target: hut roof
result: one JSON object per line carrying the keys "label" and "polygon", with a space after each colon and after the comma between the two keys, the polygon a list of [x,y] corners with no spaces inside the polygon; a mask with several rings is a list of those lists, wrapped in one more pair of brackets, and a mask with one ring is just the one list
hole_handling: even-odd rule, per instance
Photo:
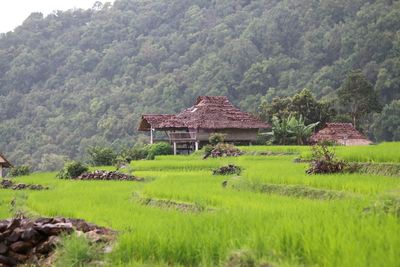
{"label": "hut roof", "polygon": [[[232,105],[226,96],[201,96],[197,98],[195,105],[182,111],[182,112],[176,115],[166,115],[170,117],[157,117],[153,123],[146,119],[148,115],[143,115],[142,118],[145,118],[152,128],[165,129],[179,128],[210,129],[263,129],[271,127],[249,113],[243,112]],[[144,127],[142,127],[143,119],[138,130],[144,131],[148,130]],[[155,115],[158,116],[166,116],[164,115]]]}
{"label": "hut roof", "polygon": [[142,118],[139,126],[139,130],[142,131],[150,131],[152,127],[153,128],[156,129],[156,128],[160,128],[161,123],[162,123],[171,119],[174,117],[175,117],[175,115],[167,114],[144,114],[146,115],[142,115]]}
{"label": "hut roof", "polygon": [[0,155],[0,166],[7,168],[13,167],[13,166],[1,153]]}
{"label": "hut roof", "polygon": [[327,123],[325,127],[316,133],[313,134],[309,140],[313,143],[317,143],[323,141],[332,141],[342,145],[368,145],[372,143],[367,137],[354,128],[351,123]]}

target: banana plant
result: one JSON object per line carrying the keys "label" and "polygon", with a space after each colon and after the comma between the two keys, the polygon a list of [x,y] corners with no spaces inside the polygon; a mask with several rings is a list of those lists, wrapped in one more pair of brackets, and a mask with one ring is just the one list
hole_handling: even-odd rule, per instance
{"label": "banana plant", "polygon": [[292,143],[289,141],[291,141],[293,134],[292,130],[290,128],[289,124],[289,120],[290,116],[286,120],[285,118],[280,121],[278,117],[274,116],[272,119],[272,129],[273,141],[278,144],[282,145],[286,145]]}
{"label": "banana plant", "polygon": [[305,125],[305,121],[302,115],[300,115],[299,119],[294,118],[296,117],[289,116],[288,121],[288,126],[291,132],[296,140],[297,145],[304,145],[307,140],[311,135],[316,126],[320,123],[318,122],[307,125]]}
{"label": "banana plant", "polygon": [[310,137],[312,133],[315,128],[320,122],[313,123],[305,126],[305,122],[304,117],[300,115],[299,119],[291,115],[288,117],[281,120],[275,116],[272,119],[272,132],[266,134],[272,136],[273,136],[273,142],[280,145],[296,144],[301,145],[305,144],[306,140]]}

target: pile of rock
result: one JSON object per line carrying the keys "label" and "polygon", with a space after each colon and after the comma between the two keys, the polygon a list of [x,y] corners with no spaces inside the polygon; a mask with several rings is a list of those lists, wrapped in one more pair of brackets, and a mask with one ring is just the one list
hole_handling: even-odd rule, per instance
{"label": "pile of rock", "polygon": [[230,175],[235,174],[239,175],[241,172],[241,168],[238,166],[231,164],[229,164],[229,165],[218,168],[213,170],[213,175]]}
{"label": "pile of rock", "polygon": [[60,234],[70,234],[76,231],[79,234],[85,235],[91,242],[111,242],[115,234],[112,230],[87,223],[83,220],[79,219],[53,218],[41,218],[34,220],[26,218],[15,218],[8,220],[0,220],[0,266],[15,266],[19,264],[37,265],[40,266],[46,259],[52,255],[56,245],[60,240]]}
{"label": "pile of rock", "polygon": [[220,157],[235,156],[239,156],[243,154],[243,152],[232,144],[222,143],[218,143],[211,152],[211,157]]}
{"label": "pile of rock", "polygon": [[143,181],[143,178],[141,178],[131,175],[115,171],[109,171],[97,170],[93,172],[86,172],[75,178],[72,179],[85,180],[113,180],[134,181]]}
{"label": "pile of rock", "polygon": [[20,183],[16,184],[12,181],[11,180],[3,179],[0,183],[0,188],[6,189],[19,190],[26,190],[24,189],[33,190],[45,190],[49,189],[48,187],[37,184],[26,184]]}

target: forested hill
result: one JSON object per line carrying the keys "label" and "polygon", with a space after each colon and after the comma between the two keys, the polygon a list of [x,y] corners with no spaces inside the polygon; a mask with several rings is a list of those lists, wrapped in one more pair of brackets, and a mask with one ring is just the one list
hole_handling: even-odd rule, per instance
{"label": "forested hill", "polygon": [[42,168],[63,154],[73,158],[83,154],[88,145],[97,144],[118,146],[122,144],[132,144],[137,138],[136,126],[141,113],[148,112],[170,113],[192,104],[198,95],[227,95],[237,105],[246,110],[255,111],[262,98],[269,100],[276,96],[290,95],[305,87],[311,89],[317,97],[331,97],[351,69],[362,69],[380,95],[382,103],[387,104],[400,96],[400,1],[384,0],[253,0],[116,0],[114,5],[96,3],[92,9],[57,12],[46,17],[39,13],[33,13],[13,32],[2,34],[0,40],[0,150],[17,163],[39,163]]}

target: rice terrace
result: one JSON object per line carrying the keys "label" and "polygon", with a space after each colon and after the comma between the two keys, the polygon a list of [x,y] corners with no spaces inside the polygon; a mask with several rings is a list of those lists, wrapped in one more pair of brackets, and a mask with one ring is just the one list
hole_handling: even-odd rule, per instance
{"label": "rice terrace", "polygon": [[15,0],[2,2],[0,13],[0,267],[148,267],[400,267],[400,0],[104,0]]}
{"label": "rice terrace", "polygon": [[[399,206],[398,193],[400,189],[399,177],[364,173],[311,175],[306,175],[307,163],[295,163],[294,159],[300,156],[307,158],[310,151],[310,147],[268,146],[242,147],[247,153],[236,157],[202,159],[202,154],[196,153],[189,156],[159,156],[153,161],[132,161],[128,168],[137,176],[144,178],[144,182],[120,181],[85,181],[56,179],[56,173],[37,173],[16,178],[16,182],[37,183],[50,187],[45,191],[23,191],[1,190],[0,218],[11,217],[9,203],[15,198],[20,207],[31,214],[45,216],[60,216],[83,219],[119,231],[114,250],[104,258],[109,266],[136,266],[140,265],[171,266],[398,266],[400,241]],[[360,147],[336,147],[338,156],[351,161],[379,164],[400,164],[399,143],[384,143],[376,146]],[[239,175],[212,175],[212,169],[233,163],[243,169]],[[147,205],[143,199],[185,204],[187,208],[181,209],[175,205]],[[112,167],[96,167],[96,169],[112,169]],[[270,151],[270,155],[262,154]]]}

